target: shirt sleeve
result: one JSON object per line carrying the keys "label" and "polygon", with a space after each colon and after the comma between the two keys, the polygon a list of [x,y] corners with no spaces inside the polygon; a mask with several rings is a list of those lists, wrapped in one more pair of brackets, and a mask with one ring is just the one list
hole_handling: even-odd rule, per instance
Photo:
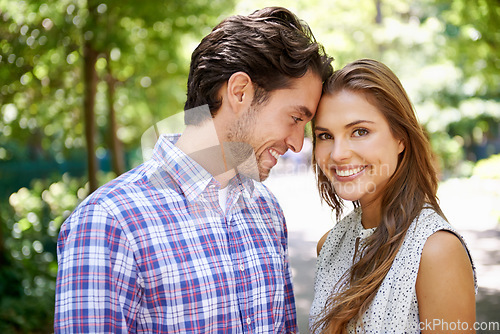
{"label": "shirt sleeve", "polygon": [[284,258],[285,262],[284,265],[285,283],[285,287],[284,291],[285,295],[285,321],[286,333],[298,333],[298,329],[296,311],[295,301],[292,282],[291,268],[289,259],[288,250],[288,233],[284,216],[280,208],[279,212],[282,220],[282,230],[281,241],[285,256]]}
{"label": "shirt sleeve", "polygon": [[86,204],[75,211],[64,223],[61,228],[58,241],[58,272],[56,284],[56,292],[54,326],[55,333],[70,333],[77,332],[108,333],[135,332],[136,315],[140,301],[141,291],[138,282],[138,272],[133,252],[127,239],[114,218],[100,204]]}

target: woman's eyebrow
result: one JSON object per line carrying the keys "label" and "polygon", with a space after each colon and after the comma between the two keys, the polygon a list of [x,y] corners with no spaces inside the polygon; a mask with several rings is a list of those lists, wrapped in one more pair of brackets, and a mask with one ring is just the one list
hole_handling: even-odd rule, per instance
{"label": "woman's eyebrow", "polygon": [[375,122],[367,120],[358,120],[354,121],[345,125],[345,128],[349,128],[361,123],[367,123],[374,124]]}
{"label": "woman's eyebrow", "polygon": [[[352,122],[351,122],[344,126],[346,129],[362,123],[366,123],[375,124],[375,122],[367,120],[357,120]],[[329,131],[329,129],[318,126],[315,126],[314,129],[314,131]]]}

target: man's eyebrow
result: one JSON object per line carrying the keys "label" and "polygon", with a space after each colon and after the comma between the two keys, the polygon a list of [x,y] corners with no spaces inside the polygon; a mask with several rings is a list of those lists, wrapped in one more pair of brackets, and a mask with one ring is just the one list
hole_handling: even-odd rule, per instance
{"label": "man's eyebrow", "polygon": [[296,108],[298,112],[299,112],[305,116],[307,118],[312,118],[313,116],[312,112],[306,107],[304,106],[297,106]]}

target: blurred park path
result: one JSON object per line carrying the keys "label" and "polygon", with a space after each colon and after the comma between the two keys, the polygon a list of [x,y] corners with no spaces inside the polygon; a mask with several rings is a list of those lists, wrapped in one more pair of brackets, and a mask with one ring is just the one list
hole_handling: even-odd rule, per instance
{"label": "blurred park path", "polygon": [[[500,321],[500,231],[497,219],[500,206],[500,180],[456,179],[446,181],[441,185],[438,193],[443,210],[449,221],[465,238],[476,266],[479,289],[477,297],[477,321]],[[303,334],[308,333],[308,315],[313,296],[313,288],[316,254],[316,244],[322,235],[333,227],[335,217],[326,205],[322,205],[316,189],[315,178],[310,168],[280,164],[265,183],[273,191],[282,206],[287,221],[289,237],[289,248],[300,331]]]}

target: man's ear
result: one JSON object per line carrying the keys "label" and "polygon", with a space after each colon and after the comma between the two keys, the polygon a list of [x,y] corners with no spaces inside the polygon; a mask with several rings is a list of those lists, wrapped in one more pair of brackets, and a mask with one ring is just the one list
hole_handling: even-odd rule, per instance
{"label": "man's ear", "polygon": [[249,75],[243,72],[237,72],[232,74],[228,81],[227,86],[227,96],[228,102],[230,106],[233,111],[238,113],[242,110],[247,110],[250,106],[253,100],[254,92],[254,88],[253,83]]}

